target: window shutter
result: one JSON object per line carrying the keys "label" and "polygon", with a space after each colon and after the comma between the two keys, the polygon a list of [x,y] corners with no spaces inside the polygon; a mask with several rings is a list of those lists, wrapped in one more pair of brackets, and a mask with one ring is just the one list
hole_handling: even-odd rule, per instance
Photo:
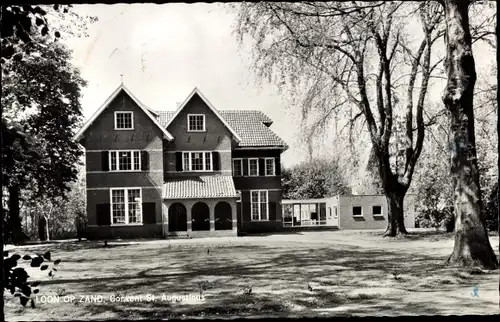
{"label": "window shutter", "polygon": [[269,220],[275,221],[276,219],[276,210],[277,203],[273,201],[274,202],[269,202]]}
{"label": "window shutter", "polygon": [[247,222],[251,221],[251,203],[247,201],[246,202],[242,202],[242,221]]}
{"label": "window shutter", "polygon": [[265,159],[261,158],[259,158],[258,161],[258,169],[259,173],[257,173],[261,176],[264,176],[265,174]]}
{"label": "window shutter", "polygon": [[182,162],[182,157],[183,159],[182,152],[176,152],[176,171],[183,171]]}
{"label": "window shutter", "polygon": [[243,174],[244,176],[248,176],[249,175],[248,170],[248,159],[244,158],[242,164],[243,162]]}
{"label": "window shutter", "polygon": [[110,171],[109,166],[109,151],[102,151],[101,154],[101,167],[102,171]]}
{"label": "window shutter", "polygon": [[110,205],[109,203],[107,204],[97,204],[96,207],[96,221],[97,225],[102,226],[108,226],[111,224],[110,209]]}
{"label": "window shutter", "polygon": [[221,169],[220,164],[220,157],[219,152],[215,151],[212,152],[213,170],[215,171],[219,171]]}
{"label": "window shutter", "polygon": [[141,170],[144,171],[148,171],[149,169],[149,155],[148,151],[141,151]]}
{"label": "window shutter", "polygon": [[149,202],[147,203],[143,203],[142,205],[143,223],[146,224],[155,224],[156,222],[156,203],[154,202]]}
{"label": "window shutter", "polygon": [[275,175],[280,176],[281,174],[281,167],[280,160],[279,158],[275,158]]}

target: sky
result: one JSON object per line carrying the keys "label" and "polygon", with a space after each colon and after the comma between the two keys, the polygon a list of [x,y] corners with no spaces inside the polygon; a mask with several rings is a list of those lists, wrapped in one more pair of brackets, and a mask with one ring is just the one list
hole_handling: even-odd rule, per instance
{"label": "sky", "polygon": [[[249,43],[240,47],[233,32],[236,13],[219,4],[197,3],[193,4],[173,3],[159,5],[152,4],[74,5],[74,11],[79,14],[99,17],[97,22],[88,26],[88,37],[65,38],[64,42],[73,50],[73,64],[77,67],[88,84],[83,90],[82,105],[85,119],[89,118],[119,85],[121,81],[145,104],[154,110],[175,110],[177,101],[182,103],[194,87],[198,87],[211,103],[219,110],[260,110],[269,116],[274,122],[271,129],[291,146],[281,157],[286,167],[299,163],[308,157],[307,148],[300,143],[300,106],[290,106],[286,99],[280,95],[274,85],[265,83],[257,87],[251,68],[251,48]],[[319,155],[334,150],[331,140],[325,139],[316,148]],[[430,86],[430,95],[438,99],[445,84],[441,82]],[[483,61],[480,57],[482,53],[475,51],[478,70]]]}

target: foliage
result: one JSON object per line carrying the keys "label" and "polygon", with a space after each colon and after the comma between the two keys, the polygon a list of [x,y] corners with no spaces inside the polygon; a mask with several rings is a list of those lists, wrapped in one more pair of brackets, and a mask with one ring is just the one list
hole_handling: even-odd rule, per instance
{"label": "foliage", "polygon": [[37,234],[37,230],[38,218],[43,215],[47,216],[48,220],[50,239],[63,239],[74,238],[77,234],[75,221],[78,217],[84,221],[83,224],[85,225],[86,215],[86,203],[85,198],[86,194],[85,187],[85,169],[80,167],[78,173],[77,181],[70,183],[70,190],[67,194],[66,200],[61,197],[54,198],[53,200],[46,200],[42,202],[38,199],[33,197],[29,189],[23,190],[23,198],[25,201],[21,210],[21,214],[24,219],[26,232],[30,238],[36,238]]}
{"label": "foliage", "polygon": [[[46,18],[47,12],[42,6],[24,5],[6,5],[1,8],[1,13],[2,57],[2,65],[7,60],[12,58],[16,61],[22,60],[24,54],[30,54],[36,47],[36,42],[33,41],[33,34],[47,35],[49,31],[49,26]],[[60,38],[60,32],[55,32],[53,37]],[[53,10],[59,10],[59,5],[55,5]],[[65,7],[62,11],[67,12],[69,8]]]}
{"label": "foliage", "polygon": [[314,160],[304,162],[289,168],[284,168],[282,172],[282,187],[283,199],[297,199],[320,198],[327,197],[339,194],[345,194],[350,192],[346,180],[343,175],[338,163],[335,159],[328,160],[324,159],[312,159]]}
{"label": "foliage", "polygon": [[[3,68],[8,68],[11,72],[2,78],[2,104],[4,108],[2,119],[7,125],[18,125],[27,137],[26,146],[19,150],[16,159],[11,158],[13,153],[11,147],[5,147],[3,151],[5,160],[9,160],[3,168],[2,175],[8,186],[18,185],[23,186],[30,183],[37,195],[41,197],[53,197],[60,194],[64,194],[68,189],[66,182],[76,180],[76,172],[75,166],[82,153],[77,143],[72,142],[71,138],[82,119],[80,96],[81,87],[86,85],[78,71],[70,65],[71,53],[64,45],[54,42],[45,42],[45,46],[36,54],[31,55],[22,60],[4,64]],[[45,41],[40,38],[40,43]]]}
{"label": "foliage", "polygon": [[[97,18],[88,16],[82,17],[71,10],[72,5],[62,5],[56,4],[52,6],[44,5],[8,5],[2,6],[1,13],[2,60],[1,61],[2,65],[7,61],[11,60],[19,61],[25,56],[37,51],[45,45],[39,42],[40,38],[35,36],[41,36],[45,39],[58,39],[67,34],[75,35],[75,28],[82,31],[85,36],[86,25],[97,21]],[[69,20],[68,24],[61,24],[56,21]]]}
{"label": "foliage", "polygon": [[[451,182],[449,179],[449,168],[447,160],[448,158],[447,152],[443,147],[446,143],[446,138],[444,134],[437,125],[428,128],[427,130],[430,135],[426,138],[425,146],[414,183],[417,196],[417,201],[416,210],[418,214],[416,220],[419,227],[430,228],[445,228],[446,224],[453,215],[453,194]],[[440,140],[436,142],[436,137]]]}
{"label": "foliage", "polygon": [[487,196],[485,208],[485,214],[486,228],[490,231],[498,231],[499,227],[499,223],[498,210],[500,206],[498,196],[498,181],[494,186],[489,196]]}
{"label": "foliage", "polygon": [[[39,289],[35,288],[41,283],[37,281],[32,282],[28,281],[29,277],[30,277],[24,268],[18,266],[18,261],[22,260],[30,263],[30,267],[34,268],[38,268],[42,271],[48,270],[47,276],[54,278],[61,260],[52,261],[50,251],[48,251],[43,254],[36,254],[34,257],[27,254],[22,257],[18,254],[14,254],[9,257],[8,251],[3,251],[3,262],[4,290],[10,291],[12,295],[19,298],[22,305],[25,306],[30,302],[31,307],[35,309],[35,295],[39,293]],[[51,266],[47,263],[52,263],[52,268]]]}
{"label": "foliage", "polygon": [[20,226],[19,205],[20,188],[30,184],[38,198],[53,198],[58,195],[64,195],[67,190],[65,183],[75,179],[74,164],[79,156],[77,145],[71,142],[72,132],[79,122],[81,117],[79,101],[80,88],[85,84],[77,72],[69,63],[71,56],[71,52],[56,40],[67,35],[81,37],[86,36],[86,25],[97,21],[96,17],[80,16],[71,10],[72,5],[56,5],[45,6],[25,5],[6,5],[1,7],[1,28],[2,56],[1,61],[2,79],[2,137],[3,141],[2,156],[6,161],[2,170],[2,181],[8,188],[9,196],[8,215],[9,231],[5,237],[14,242],[23,241],[24,235]]}
{"label": "foliage", "polygon": [[[7,139],[3,141],[2,156],[5,161],[2,168],[2,180],[5,186],[9,188],[9,212],[11,236],[14,241],[20,241],[19,204],[10,200],[17,200],[20,193],[20,187],[30,186],[32,194],[38,199],[53,199],[60,195],[64,198],[68,189],[67,183],[76,180],[76,165],[82,153],[78,144],[70,140],[82,120],[80,97],[81,88],[86,84],[77,70],[71,64],[71,51],[61,43],[39,34],[33,28],[23,29],[29,36],[29,38],[20,39],[18,32],[22,28],[31,26],[25,21],[26,26],[15,25],[13,34],[2,34],[2,42],[10,44],[24,44],[22,53],[13,54],[13,59],[2,59],[2,90],[1,103],[3,108],[2,119],[2,136]],[[10,6],[11,11],[16,13],[15,6]],[[43,9],[39,9],[37,14],[43,14]]]}

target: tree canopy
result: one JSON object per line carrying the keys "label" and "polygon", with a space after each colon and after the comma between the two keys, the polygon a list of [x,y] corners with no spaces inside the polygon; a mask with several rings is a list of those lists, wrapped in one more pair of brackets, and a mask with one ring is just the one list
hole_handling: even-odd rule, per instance
{"label": "tree canopy", "polygon": [[336,160],[322,159],[312,159],[312,160],[301,163],[289,168],[284,168],[282,172],[282,199],[299,199],[322,198],[340,194],[346,194],[350,193],[347,180],[343,176],[341,168]]}

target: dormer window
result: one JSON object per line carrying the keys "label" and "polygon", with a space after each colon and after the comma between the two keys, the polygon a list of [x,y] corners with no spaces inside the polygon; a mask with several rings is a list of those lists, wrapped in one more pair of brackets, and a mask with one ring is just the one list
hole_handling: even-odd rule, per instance
{"label": "dormer window", "polygon": [[205,132],[205,115],[203,114],[188,114],[187,127],[188,125],[188,132]]}
{"label": "dormer window", "polygon": [[115,130],[132,130],[134,129],[133,124],[133,112],[131,111],[116,111],[114,114]]}

